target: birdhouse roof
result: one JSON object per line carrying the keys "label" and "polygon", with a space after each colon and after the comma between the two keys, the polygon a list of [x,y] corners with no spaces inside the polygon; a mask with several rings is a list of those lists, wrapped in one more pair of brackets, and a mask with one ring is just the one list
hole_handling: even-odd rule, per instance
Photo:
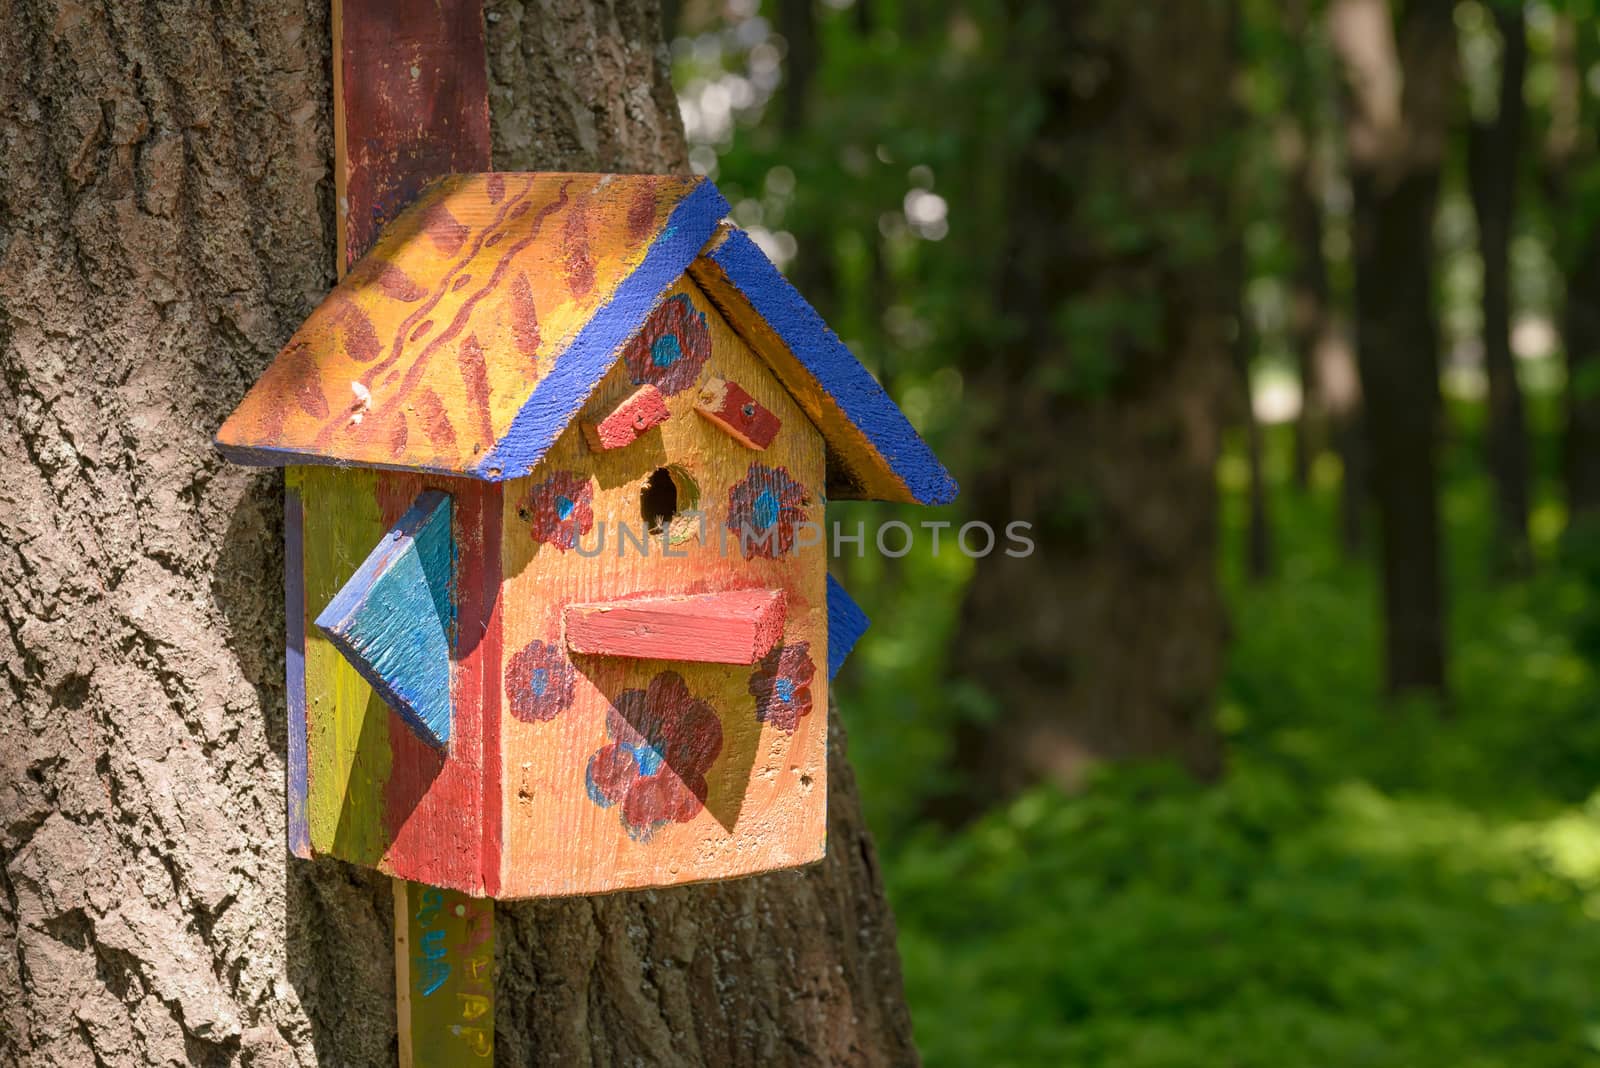
{"label": "birdhouse roof", "polygon": [[941,503],[954,497],[956,485],[890,398],[746,234],[720,222],[729,205],[709,181],[665,176],[496,173],[450,176],[428,186],[297,330],[216,435],[217,447],[232,461],[253,465],[332,464],[415,470],[497,481],[529,473],[580,410],[670,286],[687,271],[818,425],[829,447],[828,493],[834,497]]}

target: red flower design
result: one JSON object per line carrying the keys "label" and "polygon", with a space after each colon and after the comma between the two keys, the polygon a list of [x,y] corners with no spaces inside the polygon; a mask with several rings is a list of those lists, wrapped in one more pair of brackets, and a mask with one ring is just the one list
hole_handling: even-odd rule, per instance
{"label": "red flower design", "polygon": [[805,520],[809,497],[803,485],[791,478],[785,469],[752,462],[746,477],[730,489],[727,528],[737,536],[745,559],[758,555],[768,558],[785,556],[794,548],[796,527]]}
{"label": "red flower design", "polygon": [[520,504],[520,515],[529,522],[531,535],[536,541],[553,546],[564,551],[571,548],[593,528],[593,486],[589,479],[569,471],[558,471],[542,482],[531,488]]}
{"label": "red flower design", "polygon": [[511,658],[506,667],[505,684],[512,715],[525,722],[545,722],[553,719],[573,703],[577,671],[557,644],[534,640]]}
{"label": "red flower design", "polygon": [[798,725],[798,721],[812,710],[812,697],[809,685],[815,674],[815,667],[809,655],[809,642],[799,642],[792,645],[776,645],[759,663],[759,669],[749,679],[748,690],[756,700],[756,716],[759,722],[768,723],[787,733],[792,733]]}
{"label": "red flower design", "polygon": [[629,342],[623,357],[634,385],[653,384],[665,395],[673,395],[694,384],[710,355],[710,339],[705,315],[695,309],[687,294],[679,294],[667,300],[650,315],[640,332]]}
{"label": "red flower design", "polygon": [[607,715],[607,735],[613,740],[591,756],[586,775],[588,795],[603,808],[620,804],[620,816],[625,828],[635,837],[647,837],[656,828],[670,822],[687,822],[700,813],[707,794],[706,775],[723,747],[721,725],[715,711],[705,702],[694,697],[679,674],[666,670],[653,678],[646,689],[629,689],[617,697]]}

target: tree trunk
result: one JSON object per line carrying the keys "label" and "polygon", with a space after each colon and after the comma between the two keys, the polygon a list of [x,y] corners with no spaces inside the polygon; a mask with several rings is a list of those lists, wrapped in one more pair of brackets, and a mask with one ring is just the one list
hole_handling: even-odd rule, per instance
{"label": "tree trunk", "polygon": [[1335,306],[1325,252],[1325,213],[1323,203],[1325,115],[1324,88],[1316,59],[1326,44],[1313,21],[1310,0],[1292,0],[1283,8],[1289,47],[1287,160],[1287,234],[1296,254],[1290,277],[1290,334],[1302,388],[1302,405],[1295,425],[1294,480],[1299,489],[1307,488],[1313,459],[1324,446],[1331,446],[1341,462],[1339,541],[1346,558],[1358,557],[1364,549],[1365,517],[1369,495],[1359,379],[1345,329]]}
{"label": "tree trunk", "polygon": [[1289,331],[1303,397],[1294,425],[1293,484],[1302,491],[1308,487],[1312,461],[1322,446],[1324,433],[1328,430],[1318,387],[1317,350],[1330,329],[1332,317],[1329,277],[1324,254],[1324,218],[1319,150],[1322,140],[1322,96],[1311,56],[1315,47],[1309,0],[1285,0],[1282,11],[1287,69],[1287,110],[1279,140],[1281,161],[1286,173],[1286,232],[1295,259],[1289,274]]}
{"label": "tree trunk", "polygon": [[1578,188],[1580,170],[1593,165],[1597,147],[1596,117],[1583,81],[1596,57],[1594,34],[1580,31],[1571,14],[1556,19],[1552,64],[1554,75],[1542,171],[1546,197],[1558,225],[1558,258],[1563,266],[1565,302],[1561,318],[1567,375],[1562,466],[1571,529],[1589,534],[1600,529],[1600,307],[1589,297],[1600,289],[1600,227],[1586,208],[1584,191]]}
{"label": "tree trunk", "polygon": [[1600,306],[1589,296],[1600,292],[1600,224],[1584,223],[1585,232],[1565,277],[1566,298],[1562,322],[1563,343],[1566,354],[1567,383],[1565,393],[1566,428],[1563,443],[1563,468],[1570,522],[1575,529],[1600,530]]}
{"label": "tree trunk", "polygon": [[[9,702],[0,717],[0,941],[0,1063],[39,1064],[392,1065],[396,1053],[389,879],[331,861],[291,862],[285,848],[281,476],[223,465],[208,436],[334,279],[327,5],[173,0],[93,6],[22,0],[0,28],[5,156],[0,157],[0,501],[0,613],[8,633],[0,657]],[[499,907],[498,1049],[501,1063],[885,1064],[914,1062],[888,913],[842,751],[834,749],[828,861],[804,871],[670,891]],[[488,26],[497,163],[508,168],[683,169],[684,148],[652,3],[490,2]]]}
{"label": "tree trunk", "polygon": [[1240,282],[1236,308],[1233,352],[1237,383],[1237,420],[1244,430],[1248,476],[1245,572],[1247,579],[1254,583],[1265,582],[1275,571],[1275,551],[1264,455],[1265,447],[1263,431],[1253,404],[1252,371],[1258,340],[1245,299],[1243,251],[1241,247],[1236,250],[1237,278]]}
{"label": "tree trunk", "polygon": [[1326,418],[1330,441],[1341,462],[1339,523],[1340,544],[1345,557],[1352,560],[1363,553],[1366,537],[1366,512],[1369,505],[1368,472],[1368,446],[1362,413],[1360,378],[1346,325],[1337,317],[1331,317],[1326,329],[1316,346],[1314,357],[1314,373],[1319,404]]}
{"label": "tree trunk", "polygon": [[963,369],[970,412],[987,413],[981,469],[966,480],[969,515],[1002,533],[1011,521],[1031,521],[1035,551],[1020,559],[998,550],[976,561],[953,651],[955,667],[997,705],[993,724],[967,724],[954,750],[968,784],[936,809],[954,820],[1041,777],[1074,784],[1092,762],[1136,756],[1170,756],[1203,776],[1218,771],[1220,750],[1211,712],[1221,666],[1223,611],[1215,578],[1217,502],[1214,471],[1224,407],[1236,387],[1229,336],[1237,282],[1215,266],[1228,260],[1232,107],[1221,87],[1233,76],[1231,4],[1206,0],[1162,7],[1101,0],[1034,7],[1014,28],[1016,63],[1036,80],[1038,120],[1008,182],[1012,222],[994,300],[1012,329],[969,352]]}
{"label": "tree trunk", "polygon": [[1456,84],[1453,0],[1408,0],[1397,18],[1385,0],[1334,0],[1329,13],[1333,45],[1343,68],[1347,100],[1346,133],[1354,199],[1353,235],[1357,348],[1381,544],[1387,687],[1392,692],[1419,690],[1443,693],[1445,683],[1444,611],[1437,487],[1436,432],[1440,414],[1438,334],[1434,311],[1432,227]]}
{"label": "tree trunk", "polygon": [[1473,123],[1468,142],[1469,176],[1483,266],[1483,339],[1489,403],[1487,438],[1488,465],[1495,488],[1497,545],[1503,567],[1513,574],[1525,573],[1532,564],[1528,538],[1529,460],[1523,401],[1511,348],[1510,247],[1525,113],[1523,82],[1528,54],[1523,9],[1497,6],[1492,9],[1502,40],[1498,111],[1493,121]]}

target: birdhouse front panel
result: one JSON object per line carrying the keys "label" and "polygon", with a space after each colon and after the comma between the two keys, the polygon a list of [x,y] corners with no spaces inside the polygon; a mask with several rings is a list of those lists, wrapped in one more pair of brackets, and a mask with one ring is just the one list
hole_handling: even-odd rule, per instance
{"label": "birdhouse front panel", "polygon": [[[502,896],[546,895],[719,878],[805,863],[823,856],[826,823],[827,587],[823,527],[824,439],[788,393],[687,277],[674,285],[534,474],[507,484],[504,516],[502,616],[504,645]],[[602,441],[596,430],[643,389],[660,395],[660,418],[626,441]],[[740,402],[730,413],[721,406],[734,390]]]}

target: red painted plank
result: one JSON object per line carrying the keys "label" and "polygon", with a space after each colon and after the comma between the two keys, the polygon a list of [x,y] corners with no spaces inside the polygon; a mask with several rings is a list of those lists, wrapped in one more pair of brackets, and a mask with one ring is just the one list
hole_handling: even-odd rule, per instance
{"label": "red painted plank", "polygon": [[696,403],[696,410],[735,439],[752,449],[763,450],[771,443],[781,428],[781,421],[778,416],[762,405],[737,383],[718,377],[713,377],[703,387]]}
{"label": "red painted plank", "polygon": [[[483,736],[480,811],[482,840],[481,862],[484,893],[492,897],[499,893],[501,864],[502,808],[501,706],[502,702],[502,617],[499,594],[502,582],[503,484],[487,484],[473,497],[473,511],[479,537],[474,541],[472,561],[463,561],[460,575],[458,613],[458,655],[461,668],[457,683],[458,700],[481,708]],[[476,635],[465,620],[479,620]]]}
{"label": "red painted plank", "polygon": [[340,272],[367,251],[384,223],[412,201],[425,182],[446,174],[491,170],[491,148],[482,0],[335,0],[333,10],[336,177],[341,221],[338,232]]}
{"label": "red painted plank", "polygon": [[[472,888],[474,893],[484,893],[483,810],[487,739],[482,685],[483,657],[498,654],[484,640],[488,615],[483,586],[499,579],[499,487],[474,480],[420,479],[405,473],[382,473],[378,491],[387,524],[396,505],[425,486],[451,493],[455,547],[457,614],[452,735],[447,753],[439,751],[392,718],[389,737],[392,754],[391,776],[385,788],[385,824],[391,838],[383,866],[395,876],[436,885]],[[492,514],[493,529],[484,527]]]}
{"label": "red painted plank", "polygon": [[609,450],[629,445],[649,429],[666,421],[670,417],[666,402],[659,389],[651,384],[646,384],[622,401],[604,418],[597,422],[583,422],[583,431],[591,447],[597,450]]}
{"label": "red painted plank", "polygon": [[753,664],[766,654],[781,637],[785,618],[784,592],[780,589],[754,589],[728,592],[569,605],[564,612],[566,640],[573,653],[716,663]]}

